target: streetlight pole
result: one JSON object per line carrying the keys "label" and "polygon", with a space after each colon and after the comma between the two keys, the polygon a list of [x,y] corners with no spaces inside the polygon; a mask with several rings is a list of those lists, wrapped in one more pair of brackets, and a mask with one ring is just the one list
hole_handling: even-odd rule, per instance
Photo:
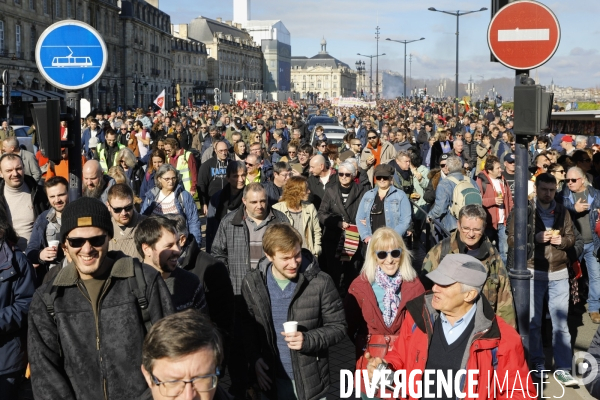
{"label": "streetlight pole", "polygon": [[456,16],[456,55],[455,90],[455,113],[458,117],[458,109],[459,105],[458,101],[459,81],[459,17],[469,14],[479,12],[485,11],[488,9],[486,7],[482,7],[482,8],[478,10],[466,11],[462,11],[458,10],[454,12],[454,11],[437,10],[436,8],[431,7],[427,10],[431,11],[444,13],[450,15]]}
{"label": "streetlight pole", "polygon": [[[413,40],[395,40],[388,38],[386,40],[400,43],[404,44],[404,69],[403,82],[404,90],[403,97],[406,98],[406,89],[407,85],[406,76],[406,65],[407,53],[406,55],[407,48],[407,44],[410,43],[423,40],[425,39],[423,36],[422,38]],[[412,54],[411,57],[412,59]]]}
{"label": "streetlight pole", "polygon": [[357,54],[357,55],[365,57],[370,58],[370,85],[369,89],[371,94],[373,93],[372,88],[373,84],[372,80],[372,64],[373,58],[386,55],[385,53],[381,54],[371,55],[365,55],[358,53]]}

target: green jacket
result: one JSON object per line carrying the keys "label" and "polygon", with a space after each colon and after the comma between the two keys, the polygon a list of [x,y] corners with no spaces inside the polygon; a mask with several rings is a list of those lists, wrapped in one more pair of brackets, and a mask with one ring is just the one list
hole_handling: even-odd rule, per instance
{"label": "green jacket", "polygon": [[[499,253],[486,236],[483,240],[479,249],[479,254],[473,256],[481,261],[488,271],[488,277],[485,283],[482,291],[497,315],[503,318],[506,323],[516,328],[516,317],[510,281],[508,275],[507,270],[502,261]],[[457,236],[457,230],[450,236],[439,243],[429,251],[423,262],[422,275],[430,272],[437,268],[442,258],[447,254],[456,254],[465,253],[465,246]],[[443,251],[443,247],[446,247],[447,251]],[[443,252],[447,253],[442,256]]]}

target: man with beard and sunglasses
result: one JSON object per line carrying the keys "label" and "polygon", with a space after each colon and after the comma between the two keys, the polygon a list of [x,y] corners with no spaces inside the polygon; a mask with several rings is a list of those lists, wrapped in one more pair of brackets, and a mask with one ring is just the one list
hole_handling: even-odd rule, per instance
{"label": "man with beard and sunglasses", "polygon": [[32,233],[25,252],[28,259],[36,269],[36,287],[40,286],[45,276],[52,268],[56,268],[60,269],[64,265],[65,255],[62,248],[58,244],[60,236],[62,213],[69,202],[68,182],[64,177],[56,176],[45,181],[44,188],[51,208],[39,215],[34,223]]}
{"label": "man with beard and sunglasses", "polygon": [[82,197],[90,197],[100,199],[103,203],[107,203],[107,193],[109,188],[116,183],[110,176],[104,175],[100,163],[96,160],[90,160],[85,163],[82,172],[83,181],[82,190]]}
{"label": "man with beard and sunglasses", "polygon": [[108,191],[108,199],[106,204],[111,214],[113,227],[115,234],[109,245],[109,251],[121,251],[126,255],[132,257],[138,257],[138,252],[135,245],[134,236],[139,224],[147,217],[138,213],[134,206],[134,195],[132,190],[127,184],[115,184]]}
{"label": "man with beard and sunglasses", "polygon": [[60,243],[70,262],[51,280],[43,284],[35,294],[29,312],[28,346],[33,393],[36,398],[136,399],[146,390],[147,385],[140,369],[144,336],[151,326],[163,317],[173,313],[173,305],[167,286],[157,271],[130,257],[120,257],[114,252],[108,252],[108,245],[114,234],[110,213],[105,204],[95,198],[83,197],[68,204],[62,212]]}

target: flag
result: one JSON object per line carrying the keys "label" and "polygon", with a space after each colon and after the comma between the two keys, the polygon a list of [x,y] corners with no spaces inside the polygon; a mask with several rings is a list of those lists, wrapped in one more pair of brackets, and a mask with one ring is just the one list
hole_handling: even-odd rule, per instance
{"label": "flag", "polygon": [[188,98],[188,107],[191,108],[192,108],[192,103],[190,98]]}
{"label": "flag", "polygon": [[161,109],[164,114],[165,110],[165,89],[163,89],[163,90],[154,101],[154,105],[155,104]]}
{"label": "flag", "polygon": [[465,112],[469,112],[470,110],[469,102],[466,96],[464,97],[463,98],[464,105],[465,109]]}

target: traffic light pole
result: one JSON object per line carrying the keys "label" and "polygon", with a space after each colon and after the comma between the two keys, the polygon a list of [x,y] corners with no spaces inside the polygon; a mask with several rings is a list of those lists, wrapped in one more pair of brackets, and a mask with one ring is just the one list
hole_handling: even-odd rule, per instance
{"label": "traffic light pole", "polygon": [[[516,313],[518,331],[521,337],[526,356],[529,357],[529,334],[530,312],[530,282],[532,275],[527,268],[528,246],[527,240],[528,224],[528,172],[529,159],[528,146],[529,136],[523,134],[517,130],[517,121],[515,121],[515,134],[517,143],[515,147],[515,167],[514,213],[512,218],[514,222],[513,232],[514,236],[514,247],[513,266],[509,271]],[[517,71],[516,85],[521,85],[521,77],[528,76],[528,71]]]}
{"label": "traffic light pole", "polygon": [[82,173],[81,136],[80,113],[80,108],[81,92],[67,92],[66,97],[67,113],[73,116],[67,121],[68,143],[69,181],[69,199],[71,202],[81,197],[82,189],[82,184],[81,179]]}

